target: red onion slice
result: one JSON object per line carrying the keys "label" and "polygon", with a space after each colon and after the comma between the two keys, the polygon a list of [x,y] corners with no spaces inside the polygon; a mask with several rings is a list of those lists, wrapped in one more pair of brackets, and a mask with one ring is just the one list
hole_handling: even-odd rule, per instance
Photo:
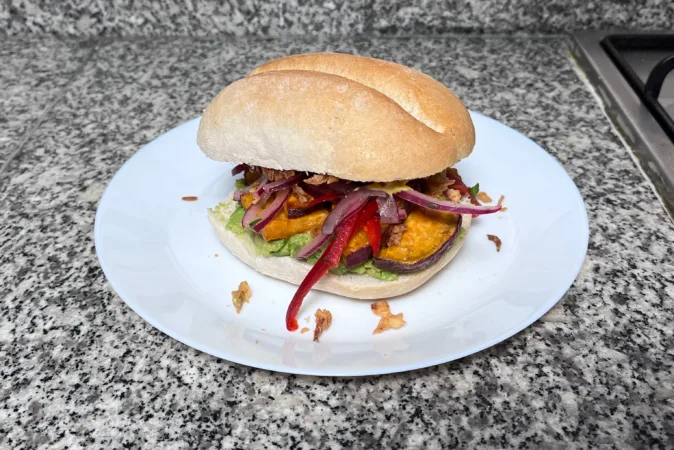
{"label": "red onion slice", "polygon": [[235,166],[231,171],[231,175],[234,176],[245,171],[250,168],[249,167],[248,164],[243,163]]}
{"label": "red onion slice", "polygon": [[262,176],[259,180],[261,184],[253,184],[241,190],[235,191],[233,195],[233,200],[238,201],[241,199],[241,196],[254,190],[253,194],[254,198],[258,198],[261,194],[260,188],[266,184],[268,180],[266,176]]}
{"label": "red onion slice", "polygon": [[472,214],[477,215],[488,214],[498,212],[502,207],[498,205],[492,206],[478,206],[470,204],[463,204],[445,200],[438,199],[421,193],[410,188],[409,190],[401,191],[394,195],[404,200],[432,210],[447,212],[451,212],[459,214]]}
{"label": "red onion slice", "polygon": [[347,183],[340,181],[335,182],[323,185],[324,186],[331,191],[341,194],[347,194],[355,189],[360,186],[352,183]]}
{"label": "red onion slice", "polygon": [[[286,189],[278,192],[273,202],[261,212],[260,219],[257,223],[251,223],[253,231],[259,234],[262,230],[278,213],[282,209],[283,205],[290,195],[291,189]],[[261,198],[258,204],[263,203]],[[270,195],[269,192],[263,195]]]}
{"label": "red onion slice", "polygon": [[323,207],[324,203],[328,202],[333,203],[343,198],[338,194],[334,193],[330,193],[325,195],[315,198],[310,202],[308,204],[301,207],[295,207],[297,208],[289,207],[287,211],[288,218],[296,218],[301,217],[310,213],[318,209]]}
{"label": "red onion slice", "polygon": [[364,263],[369,260],[373,256],[373,252],[372,248],[368,243],[349,254],[344,257],[344,265],[346,269],[350,269]]}
{"label": "red onion slice", "polygon": [[245,213],[242,219],[242,227],[246,228],[250,228],[250,224],[256,220],[260,218],[260,213],[262,212],[262,208],[266,203],[271,194],[264,194],[259,199],[257,203],[251,205]]}
{"label": "red onion slice", "polygon": [[313,185],[303,182],[299,185],[302,189],[313,197],[318,197],[330,193],[334,192],[324,186],[327,185]]}
{"label": "red onion slice", "polygon": [[336,205],[324,222],[321,233],[329,235],[333,233],[336,227],[353,214],[361,210],[371,197],[384,197],[388,194],[382,191],[366,189],[359,189],[349,193]]}
{"label": "red onion slice", "polygon": [[256,198],[256,199],[260,197],[265,193],[264,188],[267,184],[269,181],[267,177],[263,175],[260,179],[259,182],[259,186],[258,184],[256,188],[251,187],[248,191],[253,193],[254,198]]}
{"label": "red onion slice", "polygon": [[310,213],[315,211],[324,205],[318,204],[313,206],[304,208],[293,208],[289,207],[287,211],[288,218],[291,219],[302,217]]}
{"label": "red onion slice", "polygon": [[399,208],[398,209],[398,215],[400,219],[400,221],[402,221],[406,219],[408,215],[406,209],[403,207]]}
{"label": "red onion slice", "polygon": [[305,259],[313,254],[321,248],[329,239],[332,235],[322,233],[313,238],[309,243],[302,247],[296,255],[296,258],[301,259]]}
{"label": "red onion slice", "polygon": [[398,206],[395,200],[392,195],[388,195],[384,198],[377,198],[376,200],[378,205],[380,218],[382,223],[389,224],[395,224],[400,223],[401,220],[399,216]]}
{"label": "red onion slice", "polygon": [[284,180],[279,180],[274,182],[268,183],[263,187],[263,191],[271,193],[285,189],[290,187],[296,184],[307,177],[300,174]]}

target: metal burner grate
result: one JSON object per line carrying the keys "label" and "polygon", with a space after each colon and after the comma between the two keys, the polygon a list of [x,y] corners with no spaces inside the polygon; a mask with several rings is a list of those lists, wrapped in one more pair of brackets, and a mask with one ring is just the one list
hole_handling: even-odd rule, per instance
{"label": "metal burner grate", "polygon": [[674,33],[646,33],[594,32],[575,32],[570,43],[570,49],[575,59],[598,94],[603,100],[605,111],[630,146],[642,169],[652,183],[670,214],[674,219],[674,120],[674,65]]}
{"label": "metal burner grate", "polygon": [[[609,35],[602,40],[601,44],[635,91],[661,125],[669,137],[674,143],[674,121],[672,117],[674,110],[674,73],[670,82],[668,77],[674,66],[674,35]],[[660,102],[659,98],[661,93],[671,102]],[[669,82],[665,86],[665,81]]]}

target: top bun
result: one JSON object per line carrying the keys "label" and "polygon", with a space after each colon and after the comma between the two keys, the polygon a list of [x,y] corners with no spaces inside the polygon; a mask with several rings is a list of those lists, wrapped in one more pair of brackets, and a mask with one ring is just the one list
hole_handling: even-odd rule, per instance
{"label": "top bun", "polygon": [[471,153],[475,142],[474,128],[469,113],[459,99],[447,88],[432,78],[415,70],[392,62],[344,54],[317,53],[291,56],[271,61],[257,68],[247,77],[234,82],[221,91],[206,109],[200,122],[197,140],[201,149],[212,159],[260,166],[273,169],[305,171],[332,175],[345,180],[383,182],[427,177],[453,165]]}

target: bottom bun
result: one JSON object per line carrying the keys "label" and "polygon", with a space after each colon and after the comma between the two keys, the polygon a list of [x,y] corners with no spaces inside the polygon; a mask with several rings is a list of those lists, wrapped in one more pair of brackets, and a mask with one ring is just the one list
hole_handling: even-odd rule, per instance
{"label": "bottom bun", "polygon": [[[449,263],[456,255],[462,246],[471,221],[471,215],[463,215],[462,226],[464,230],[464,236],[456,241],[437,262],[425,270],[408,274],[398,274],[398,279],[394,281],[383,281],[367,275],[352,274],[340,275],[328,273],[315,284],[313,288],[347,297],[361,299],[379,299],[392,297],[407,293],[415,289],[424,283]],[[257,271],[265,275],[297,285],[301,283],[312,266],[307,263],[288,256],[282,257],[267,257],[257,254],[254,243],[253,238],[247,234],[240,236],[226,229],[226,222],[235,210],[237,205],[230,194],[224,202],[227,206],[217,215],[209,211],[209,219],[220,241],[238,258]]]}

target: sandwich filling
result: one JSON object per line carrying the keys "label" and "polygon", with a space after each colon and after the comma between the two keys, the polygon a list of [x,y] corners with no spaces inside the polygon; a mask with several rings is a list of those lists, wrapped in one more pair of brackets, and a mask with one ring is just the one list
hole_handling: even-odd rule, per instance
{"label": "sandwich filling", "polygon": [[[304,297],[314,284],[329,271],[336,274],[354,273],[371,276],[384,281],[394,281],[399,274],[423,270],[436,262],[462,235],[462,214],[482,215],[499,211],[501,206],[482,206],[476,198],[477,189],[466,186],[456,170],[450,168],[425,179],[405,180],[389,183],[365,183],[342,180],[330,175],[270,169],[242,164],[232,170],[233,175],[244,174],[237,182],[234,200],[238,202],[236,210],[228,219],[226,228],[240,236],[253,236],[257,251],[264,256],[290,256],[314,265],[300,286],[288,309],[286,324],[289,331],[297,328],[296,317]],[[220,205],[213,210],[217,215]]]}

